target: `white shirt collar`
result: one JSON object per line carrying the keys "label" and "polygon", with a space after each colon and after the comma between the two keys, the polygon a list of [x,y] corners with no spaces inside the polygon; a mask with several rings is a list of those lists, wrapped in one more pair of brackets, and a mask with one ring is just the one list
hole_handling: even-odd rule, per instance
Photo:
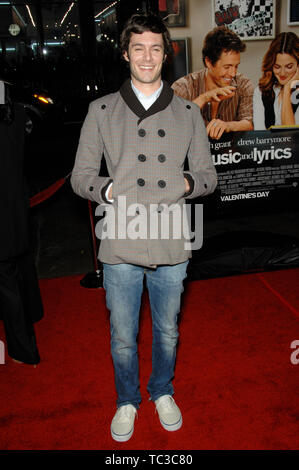
{"label": "white shirt collar", "polygon": [[148,96],[145,95],[139,90],[135,87],[132,81],[131,80],[131,85],[134,92],[141,103],[146,110],[150,108],[150,107],[156,100],[159,96],[163,88],[163,81],[161,81],[161,85],[160,86],[152,95]]}

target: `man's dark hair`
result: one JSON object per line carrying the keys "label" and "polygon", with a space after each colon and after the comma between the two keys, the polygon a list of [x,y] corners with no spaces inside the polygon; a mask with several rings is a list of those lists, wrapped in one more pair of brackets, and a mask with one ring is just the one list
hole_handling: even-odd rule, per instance
{"label": "man's dark hair", "polygon": [[240,39],[238,35],[231,30],[225,26],[221,26],[215,28],[207,34],[205,38],[203,47],[202,52],[203,61],[205,66],[205,59],[208,58],[213,66],[220,58],[222,52],[228,52],[232,51],[241,53],[245,51],[247,45]]}
{"label": "man's dark hair", "polygon": [[169,32],[165,24],[162,19],[155,15],[151,13],[147,14],[134,14],[128,21],[125,26],[120,38],[120,47],[122,55],[126,52],[128,52],[128,49],[131,36],[131,33],[140,34],[149,31],[155,33],[162,34],[164,46],[164,53],[169,56],[173,51]]}

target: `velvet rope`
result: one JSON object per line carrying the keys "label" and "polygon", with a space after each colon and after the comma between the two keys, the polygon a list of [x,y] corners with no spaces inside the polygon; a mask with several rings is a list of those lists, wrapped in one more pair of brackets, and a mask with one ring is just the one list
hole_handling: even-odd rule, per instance
{"label": "velvet rope", "polygon": [[69,177],[71,173],[70,173],[65,177],[60,179],[55,182],[48,187],[38,193],[32,197],[30,199],[30,207],[33,207],[39,204],[47,199],[57,192],[57,190],[61,188],[66,181],[68,177]]}

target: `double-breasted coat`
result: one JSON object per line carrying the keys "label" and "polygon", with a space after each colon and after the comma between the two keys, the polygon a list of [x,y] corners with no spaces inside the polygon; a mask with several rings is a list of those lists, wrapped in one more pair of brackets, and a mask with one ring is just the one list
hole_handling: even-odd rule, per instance
{"label": "double-breasted coat", "polygon": [[[147,222],[151,225],[153,219],[149,220],[149,214],[156,212],[161,216],[162,209],[174,204],[183,207],[186,198],[192,198],[206,195],[214,191],[217,181],[216,172],[212,162],[206,130],[201,115],[200,108],[194,104],[173,94],[173,91],[165,81],[161,94],[149,109],[145,110],[135,94],[128,79],[118,92],[107,95],[92,102],[82,128],[74,167],[71,178],[72,187],[77,194],[100,204],[107,203],[105,194],[109,183],[113,181],[113,207],[115,214],[130,207],[136,208],[136,218],[139,213],[138,204],[147,210]],[[151,236],[151,227],[141,231],[143,235],[134,239],[119,232],[120,221],[117,217],[114,237],[109,236],[103,237],[100,244],[99,257],[102,262],[110,264],[128,263],[151,267],[163,264],[173,265],[187,260],[191,255],[190,250],[186,250],[184,236],[164,238],[159,230],[159,235]],[[102,154],[105,158],[109,177],[99,176]],[[190,190],[186,195],[184,178],[188,178]],[[187,157],[189,170],[184,172],[184,164]],[[126,221],[130,224],[130,216]],[[124,196],[126,205],[124,209]]]}

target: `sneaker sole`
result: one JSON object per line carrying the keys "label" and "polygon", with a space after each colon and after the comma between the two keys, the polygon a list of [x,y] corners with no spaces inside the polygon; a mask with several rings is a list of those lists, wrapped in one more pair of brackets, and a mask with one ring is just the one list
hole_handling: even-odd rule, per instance
{"label": "sneaker sole", "polygon": [[179,421],[173,424],[169,425],[165,423],[159,418],[161,424],[164,429],[171,432],[171,431],[175,431],[181,428],[183,420],[182,421],[182,416],[181,416]]}
{"label": "sneaker sole", "polygon": [[114,440],[118,442],[124,442],[128,441],[131,437],[134,431],[134,426],[131,431],[128,433],[124,435],[119,435],[113,432],[112,427],[111,430],[111,435]]}

